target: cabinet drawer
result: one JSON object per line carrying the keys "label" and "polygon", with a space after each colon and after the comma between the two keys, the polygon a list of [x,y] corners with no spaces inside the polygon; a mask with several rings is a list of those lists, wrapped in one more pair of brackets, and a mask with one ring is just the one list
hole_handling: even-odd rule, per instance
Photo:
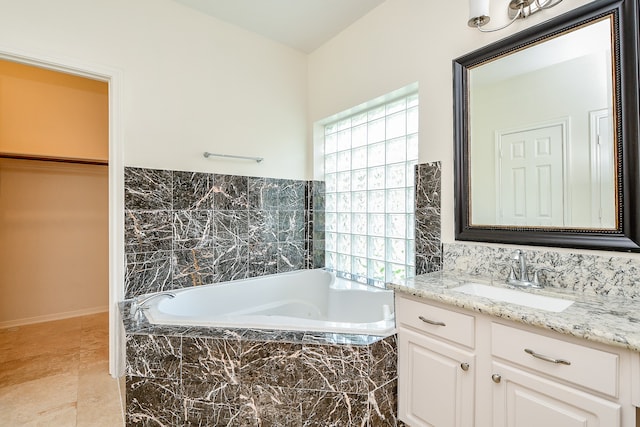
{"label": "cabinet drawer", "polygon": [[396,296],[396,317],[398,326],[410,327],[422,332],[460,344],[468,347],[473,348],[475,343],[475,317],[436,307],[423,303]]}
{"label": "cabinet drawer", "polygon": [[496,323],[492,323],[492,355],[522,366],[605,394],[614,397],[618,397],[619,355],[571,343]]}

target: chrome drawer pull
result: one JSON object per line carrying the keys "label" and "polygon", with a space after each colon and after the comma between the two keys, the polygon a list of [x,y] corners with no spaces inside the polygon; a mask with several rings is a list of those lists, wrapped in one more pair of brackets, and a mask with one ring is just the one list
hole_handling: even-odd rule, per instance
{"label": "chrome drawer pull", "polygon": [[430,320],[422,316],[418,316],[419,319],[424,322],[432,325],[439,326],[445,326],[447,325],[443,322]]}
{"label": "chrome drawer pull", "polygon": [[556,364],[571,365],[571,362],[568,361],[563,359],[557,359],[547,356],[539,354],[534,351],[530,349],[524,349],[524,351],[534,357],[542,360],[545,361]]}

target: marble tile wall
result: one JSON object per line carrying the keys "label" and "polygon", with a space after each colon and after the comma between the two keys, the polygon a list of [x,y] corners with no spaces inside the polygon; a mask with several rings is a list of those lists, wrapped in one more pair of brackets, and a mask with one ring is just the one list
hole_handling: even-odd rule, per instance
{"label": "marble tile wall", "polygon": [[122,306],[126,336],[126,425],[131,426],[145,425],[276,426],[362,426],[381,427],[402,425],[396,419],[397,407],[397,335],[385,337],[328,333],[269,331],[245,329],[218,329],[158,326],[128,320],[128,306]]}
{"label": "marble tile wall", "polygon": [[129,298],[146,293],[239,279],[300,269],[324,267],[323,183],[316,182],[138,168],[125,168],[125,254],[126,258],[125,297]]}
{"label": "marble tile wall", "polygon": [[416,165],[415,174],[415,256],[416,275],[442,270],[441,219],[441,162],[434,162]]}
{"label": "marble tile wall", "polygon": [[[560,252],[542,249],[526,249],[527,262],[531,269],[547,268],[548,270],[541,272],[541,280],[545,286],[561,287],[590,294],[623,296],[630,298],[640,298],[640,261],[636,258],[632,258],[616,255],[600,255],[580,253]],[[507,278],[510,266],[516,266],[512,258],[515,247],[501,247],[476,244],[453,244],[444,244],[444,270],[455,270],[483,278],[502,281]]]}

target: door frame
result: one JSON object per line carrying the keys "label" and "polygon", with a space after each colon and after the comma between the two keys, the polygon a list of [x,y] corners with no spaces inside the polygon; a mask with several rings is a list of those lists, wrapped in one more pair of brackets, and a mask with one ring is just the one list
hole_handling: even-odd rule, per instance
{"label": "door frame", "polygon": [[[592,211],[591,215],[592,225],[597,223],[599,228],[603,228],[601,215],[602,181],[602,176],[600,156],[600,137],[599,119],[604,118],[612,119],[613,115],[611,110],[606,108],[589,111],[589,132],[590,162],[591,194],[598,194],[597,200],[593,197],[591,207]],[[612,151],[611,156],[615,171],[615,145],[612,137],[611,143]],[[616,192],[615,176],[611,179],[614,186],[613,192]],[[615,226],[615,211],[614,213],[614,228]],[[612,122],[609,126],[612,127]]]}
{"label": "door frame", "polygon": [[16,62],[105,82],[108,84],[109,113],[109,163],[108,167],[109,229],[109,372],[114,379],[124,374],[124,336],[121,325],[118,304],[124,297],[124,191],[124,170],[123,157],[124,141],[122,135],[122,89],[123,73],[119,69],[88,63],[71,58],[51,56],[40,52],[31,52],[0,47],[0,59]]}
{"label": "door frame", "polygon": [[562,161],[563,171],[563,220],[566,225],[571,217],[571,199],[572,195],[568,181],[568,177],[571,176],[570,165],[571,148],[570,139],[571,119],[568,115],[549,120],[525,124],[520,126],[500,129],[496,129],[494,135],[494,152],[496,168],[497,172],[495,176],[496,208],[496,215],[502,203],[500,191],[502,169],[497,167],[501,148],[501,140],[503,135],[534,130],[540,128],[556,126],[561,126],[562,142],[562,149],[563,157]]}

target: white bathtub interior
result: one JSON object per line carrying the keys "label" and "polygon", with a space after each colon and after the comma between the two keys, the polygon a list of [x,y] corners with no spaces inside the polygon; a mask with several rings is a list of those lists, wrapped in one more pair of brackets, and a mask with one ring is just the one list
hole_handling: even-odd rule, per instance
{"label": "white bathtub interior", "polygon": [[149,322],[153,324],[216,327],[225,327],[324,332],[353,333],[376,335],[388,335],[394,333],[395,327],[393,291],[378,288],[336,277],[334,273],[319,269],[314,269],[260,277],[172,291],[176,298],[155,298],[144,311]]}

